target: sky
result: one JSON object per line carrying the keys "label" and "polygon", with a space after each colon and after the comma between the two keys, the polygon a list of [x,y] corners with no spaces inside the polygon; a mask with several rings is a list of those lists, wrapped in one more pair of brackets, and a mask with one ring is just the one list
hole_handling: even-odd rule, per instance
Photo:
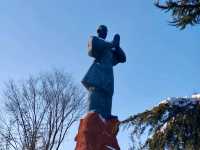
{"label": "sky", "polygon": [[[99,24],[106,24],[109,30],[107,40],[111,41],[115,33],[119,33],[121,37],[121,46],[127,56],[127,62],[124,64],[119,64],[114,68],[115,78],[115,92],[113,100],[113,114],[118,115],[120,120],[124,120],[130,116],[143,111],[152,107],[167,97],[182,96],[188,96],[195,92],[200,92],[200,81],[199,58],[200,54],[199,47],[200,26],[190,27],[181,31],[174,27],[168,25],[169,15],[156,8],[153,4],[152,0],[147,1],[135,0],[71,0],[0,0],[0,89],[4,89],[4,83],[10,79],[19,80],[27,79],[30,74],[36,75],[41,72],[50,71],[55,68],[63,70],[72,74],[75,81],[79,83],[92,63],[93,59],[87,55],[87,46],[88,36],[96,34],[96,30]],[[77,131],[78,124],[77,123],[67,136],[62,149],[69,150],[74,149],[75,144],[73,139]],[[129,136],[126,131],[121,130],[118,136],[119,143],[122,150],[127,150],[130,143]]]}

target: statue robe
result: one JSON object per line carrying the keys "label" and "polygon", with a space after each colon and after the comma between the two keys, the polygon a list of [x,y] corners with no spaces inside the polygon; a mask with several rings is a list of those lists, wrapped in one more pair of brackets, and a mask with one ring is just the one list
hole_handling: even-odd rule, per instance
{"label": "statue robe", "polygon": [[123,63],[127,60],[125,54],[121,48],[113,48],[112,44],[109,42],[105,41],[105,40],[95,36],[91,36],[88,43],[88,55],[94,58],[95,59],[93,63],[84,77],[82,81],[82,83],[86,88],[89,92],[89,111],[94,111],[99,113],[105,118],[109,118],[107,117],[111,116],[112,98],[114,91],[114,83],[113,66],[119,63]]}

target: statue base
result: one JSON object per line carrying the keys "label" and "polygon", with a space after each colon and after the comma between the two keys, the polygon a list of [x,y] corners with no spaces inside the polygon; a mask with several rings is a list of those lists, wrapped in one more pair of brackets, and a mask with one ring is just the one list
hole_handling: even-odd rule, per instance
{"label": "statue base", "polygon": [[117,139],[116,137],[118,132],[119,126],[119,120],[115,119],[106,120],[99,115],[98,113],[94,112],[89,112],[84,118],[80,120],[80,123],[78,133],[75,138],[76,143],[76,147],[75,150],[120,150],[120,148],[118,144]]}

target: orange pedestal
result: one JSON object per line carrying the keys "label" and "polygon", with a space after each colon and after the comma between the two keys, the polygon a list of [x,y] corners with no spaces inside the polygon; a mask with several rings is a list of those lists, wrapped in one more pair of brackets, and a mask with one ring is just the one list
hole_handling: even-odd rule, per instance
{"label": "orange pedestal", "polygon": [[105,120],[97,113],[93,112],[89,112],[86,116],[86,117],[80,120],[80,123],[78,133],[75,139],[76,143],[77,142],[75,150],[120,150],[117,140],[116,136],[118,132],[119,121],[115,119],[109,120]]}

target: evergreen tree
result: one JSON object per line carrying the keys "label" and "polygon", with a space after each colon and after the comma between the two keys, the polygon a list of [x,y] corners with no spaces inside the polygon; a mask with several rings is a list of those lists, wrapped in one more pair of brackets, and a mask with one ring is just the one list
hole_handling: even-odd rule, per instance
{"label": "evergreen tree", "polygon": [[171,98],[162,102],[157,106],[153,107],[151,110],[147,110],[143,112],[133,116],[122,122],[123,125],[128,128],[131,132],[131,139],[133,142],[132,146],[129,150],[146,150],[144,149],[153,150],[200,150],[200,108],[200,98]]}
{"label": "evergreen tree", "polygon": [[179,29],[183,29],[188,25],[195,25],[200,23],[200,0],[164,0],[164,2],[159,2],[162,0],[157,0],[155,4],[157,7],[161,9],[166,11],[167,12],[171,12],[172,19],[170,22],[171,25],[176,25],[174,26],[181,28]]}

